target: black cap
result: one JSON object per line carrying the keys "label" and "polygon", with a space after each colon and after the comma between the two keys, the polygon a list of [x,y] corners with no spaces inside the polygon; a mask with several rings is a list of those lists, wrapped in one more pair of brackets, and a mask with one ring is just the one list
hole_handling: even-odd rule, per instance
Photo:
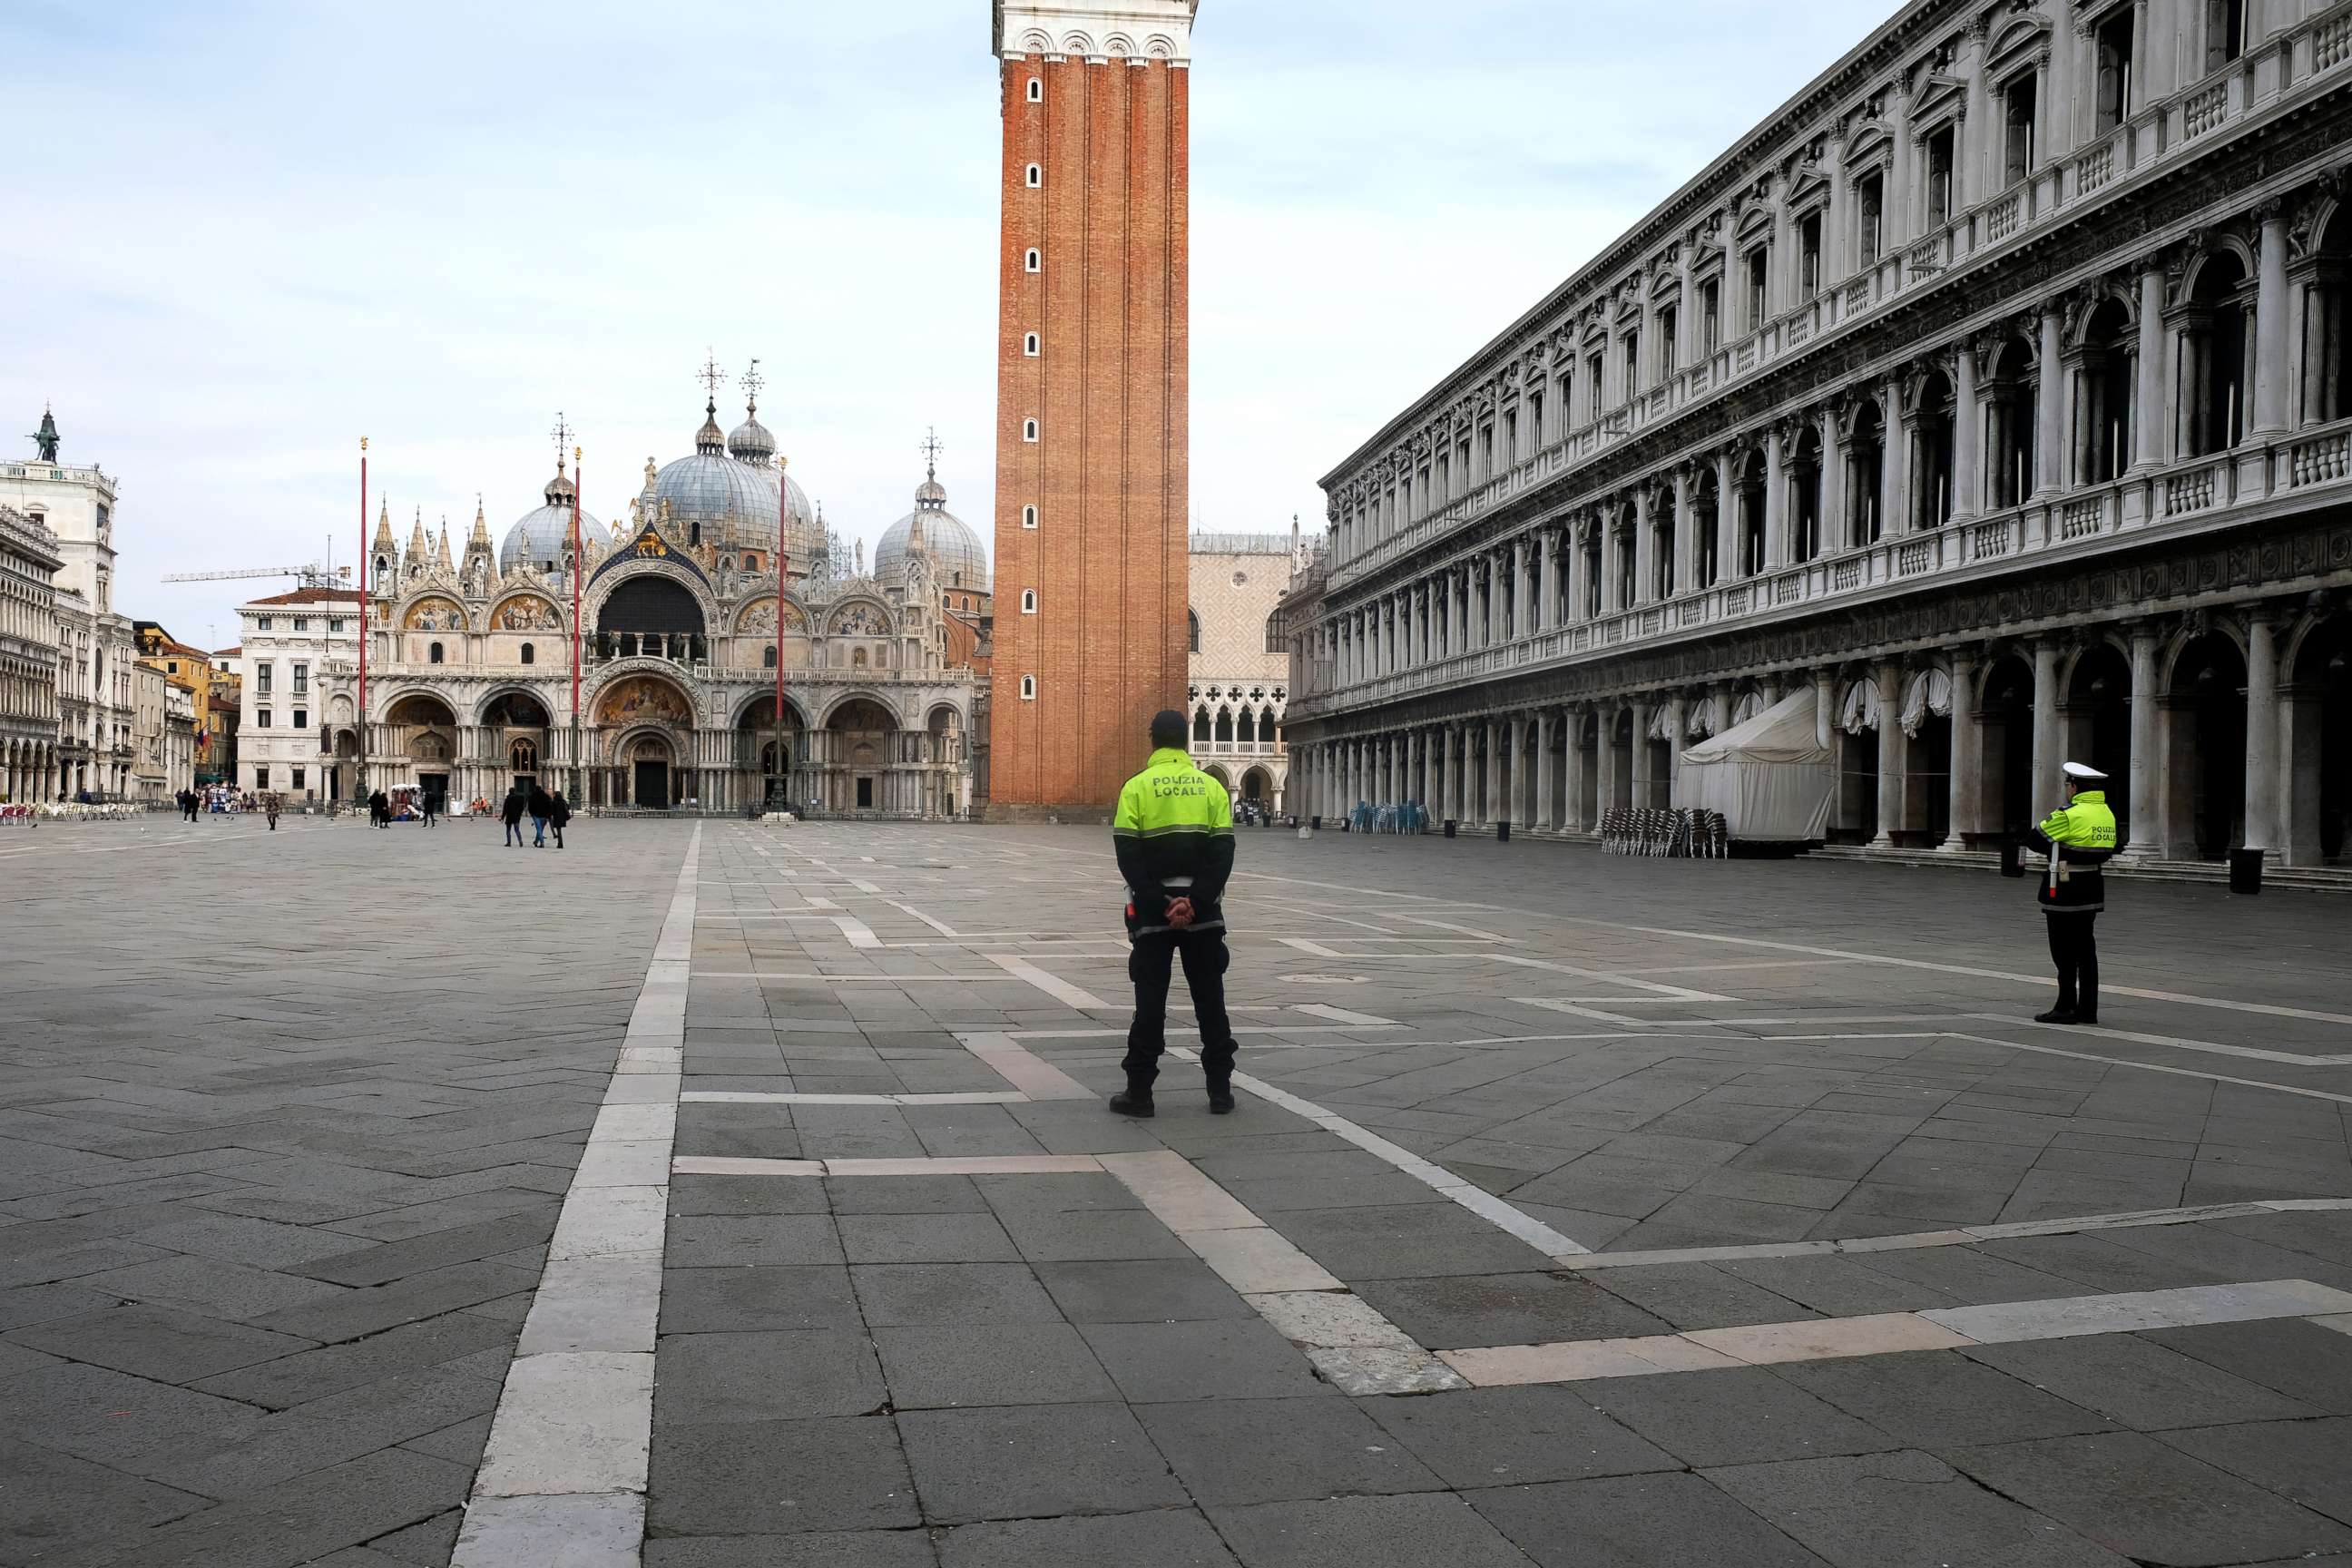
{"label": "black cap", "polygon": [[1176,710],[1162,710],[1153,717],[1150,726],[1150,742],[1155,749],[1182,748],[1186,742],[1188,730],[1186,717]]}

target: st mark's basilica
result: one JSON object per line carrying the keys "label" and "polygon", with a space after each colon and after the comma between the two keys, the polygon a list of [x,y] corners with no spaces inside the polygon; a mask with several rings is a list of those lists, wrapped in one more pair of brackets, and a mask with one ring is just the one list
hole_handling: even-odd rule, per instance
{"label": "st mark's basilica", "polygon": [[[972,747],[991,593],[987,559],[976,533],[950,512],[934,468],[916,490],[914,509],[885,533],[872,565],[845,560],[751,406],[731,434],[719,430],[714,388],[691,454],[646,471],[625,525],[578,514],[579,560],[573,560],[574,480],[560,470],[496,546],[479,508],[461,559],[417,525],[404,551],[380,511],[370,552],[366,719],[369,788],[435,790],[454,805],[498,798],[519,778],[572,792],[576,805],[730,809],[785,804],[831,814],[946,818],[969,810],[973,786]],[[337,658],[324,672],[331,777],[347,789],[360,749],[356,662]],[[583,631],[576,731],[571,672],[575,586]],[[781,731],[775,708],[780,655],[784,689]]]}

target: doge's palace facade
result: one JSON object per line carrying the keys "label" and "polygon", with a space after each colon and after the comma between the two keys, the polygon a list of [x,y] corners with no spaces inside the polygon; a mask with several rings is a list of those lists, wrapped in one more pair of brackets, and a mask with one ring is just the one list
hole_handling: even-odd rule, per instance
{"label": "doge's palace facade", "polygon": [[1328,474],[1327,548],[1288,600],[1294,803],[1328,815],[1357,800],[1423,799],[1438,816],[1589,834],[1610,805],[1665,805],[1681,750],[1805,686],[1839,765],[1832,838],[1889,849],[1984,847],[2056,805],[2058,763],[2079,756],[2106,770],[2135,859],[2210,859],[2244,846],[2298,867],[2352,858],[2352,351],[2345,309],[2352,277],[2352,5],[2302,0],[1923,0],[1904,9]]}

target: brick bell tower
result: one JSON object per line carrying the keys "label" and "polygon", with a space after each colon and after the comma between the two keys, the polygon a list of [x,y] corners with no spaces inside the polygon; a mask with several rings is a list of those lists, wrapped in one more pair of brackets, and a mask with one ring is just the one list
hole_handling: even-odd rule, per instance
{"label": "brick bell tower", "polygon": [[994,627],[991,720],[991,816],[1013,819],[1108,806],[1147,753],[1150,716],[1183,704],[1187,675],[1188,359],[1188,64],[1195,0],[994,0],[992,43],[1002,68],[1003,129]]}

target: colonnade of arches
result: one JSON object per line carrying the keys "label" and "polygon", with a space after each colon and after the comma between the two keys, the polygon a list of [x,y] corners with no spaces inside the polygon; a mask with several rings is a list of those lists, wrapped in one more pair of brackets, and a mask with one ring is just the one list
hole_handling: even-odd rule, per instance
{"label": "colonnade of arches", "polygon": [[2105,773],[2126,853],[2140,859],[2212,860],[2248,847],[2298,867],[2352,862],[2352,607],[2252,605],[2200,616],[2078,627],[2034,637],[1566,703],[1504,705],[1476,715],[1376,729],[1297,748],[1293,809],[1333,816],[1358,804],[1422,803],[1434,819],[1592,834],[1609,807],[1671,805],[1681,752],[1808,683],[1838,777],[1830,839],[1887,847],[1987,848],[2025,829],[2060,803],[2059,764],[2080,760]]}

